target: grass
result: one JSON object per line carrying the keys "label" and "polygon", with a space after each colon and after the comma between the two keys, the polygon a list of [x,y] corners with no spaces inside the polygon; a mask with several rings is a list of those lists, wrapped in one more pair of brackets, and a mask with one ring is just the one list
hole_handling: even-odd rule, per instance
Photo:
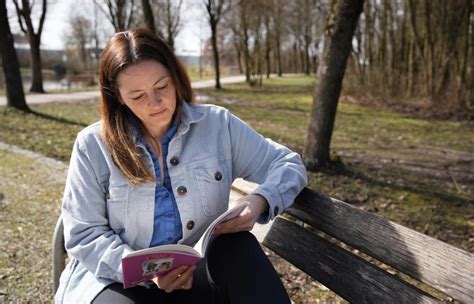
{"label": "grass", "polygon": [[43,160],[30,157],[0,149],[0,228],[2,232],[0,236],[0,245],[2,249],[0,253],[0,303],[50,303],[52,298],[51,267],[50,247],[53,229],[59,213],[60,200],[64,186],[65,166],[61,168],[54,168],[46,164]]}
{"label": "grass", "polygon": [[47,104],[39,106],[31,105],[31,109],[37,113],[26,113],[13,109],[0,109],[0,140],[10,144],[16,145],[28,150],[34,151],[46,156],[52,157],[62,161],[68,161],[70,156],[72,144],[78,132],[87,125],[99,120],[99,114],[96,102],[84,102],[76,104]]}
{"label": "grass", "polygon": [[[474,125],[468,122],[429,120],[420,119],[401,114],[373,109],[354,104],[339,103],[331,150],[344,162],[345,168],[309,174],[309,186],[335,197],[437,238],[469,251],[474,252],[474,203],[473,177],[474,149]],[[265,80],[263,88],[251,88],[244,84],[228,85],[222,92],[211,89],[200,90],[201,94],[211,96],[209,102],[219,104],[228,108],[250,124],[263,135],[283,143],[301,153],[304,146],[312,101],[310,96],[314,83],[311,77],[297,78],[278,78]]]}
{"label": "grass", "polygon": [[[474,192],[473,185],[474,141],[474,128],[473,123],[454,121],[426,120],[352,104],[340,103],[332,143],[332,152],[343,161],[344,166],[322,172],[309,172],[309,186],[342,200],[474,253]],[[200,94],[212,96],[207,102],[215,103],[228,108],[264,135],[282,143],[301,153],[303,149],[312,100],[313,79],[306,77],[265,79],[263,88],[251,88],[244,84],[228,85],[221,92],[211,89],[199,90]],[[63,186],[60,182],[47,187],[43,184],[48,180],[48,174],[34,177],[29,174],[40,169],[38,164],[26,159],[2,153],[0,159],[2,180],[0,192],[4,194],[6,204],[0,204],[1,230],[6,231],[7,239],[1,239],[2,243],[12,242],[24,245],[26,240],[37,239],[42,241],[42,257],[49,246],[49,237],[46,241],[44,235],[50,236],[57,213],[58,198]],[[84,126],[99,120],[98,106],[96,102],[84,102],[73,104],[46,104],[32,107],[37,114],[27,114],[14,110],[0,108],[0,140],[67,162],[76,133]],[[320,301],[303,286],[312,286],[311,279],[298,277],[302,283],[289,291],[296,303],[315,303]],[[14,267],[10,260],[13,252],[5,251],[0,261],[0,273],[9,273]],[[32,227],[32,223],[43,225],[41,218],[47,218],[46,226],[38,230],[42,235],[26,235],[27,227]],[[339,301],[329,292],[318,289],[318,293],[329,302]],[[297,273],[288,270],[290,266],[279,263],[277,267],[281,273]],[[31,207],[24,203],[33,200],[45,208]],[[4,280],[0,275],[0,289],[11,289]],[[25,285],[32,284],[34,293],[35,283],[21,281],[19,273],[13,277]],[[22,191],[13,191],[15,185],[26,188]],[[39,263],[44,267],[50,267],[48,261]],[[22,262],[27,255],[20,252]],[[50,280],[44,274],[41,279]],[[21,292],[29,293],[25,288]]]}

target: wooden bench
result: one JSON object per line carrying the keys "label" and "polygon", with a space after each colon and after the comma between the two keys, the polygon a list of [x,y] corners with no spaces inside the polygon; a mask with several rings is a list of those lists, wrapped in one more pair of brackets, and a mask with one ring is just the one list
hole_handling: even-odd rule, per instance
{"label": "wooden bench", "polygon": [[[335,199],[326,196],[319,192],[305,188],[297,198],[294,204],[273,222],[263,242],[264,245],[348,301],[358,303],[419,303],[453,302],[474,303],[474,255],[445,243]],[[61,221],[59,219],[53,242],[53,271],[54,285],[56,291],[59,276],[64,266],[65,255]],[[256,185],[238,180],[233,185],[231,199],[235,199],[253,191]]]}
{"label": "wooden bench", "polygon": [[96,84],[96,81],[95,76],[91,75],[77,74],[79,75],[70,75],[63,79],[61,82],[62,85],[67,86],[68,90],[70,90],[74,84],[76,84],[82,86],[91,86]]}

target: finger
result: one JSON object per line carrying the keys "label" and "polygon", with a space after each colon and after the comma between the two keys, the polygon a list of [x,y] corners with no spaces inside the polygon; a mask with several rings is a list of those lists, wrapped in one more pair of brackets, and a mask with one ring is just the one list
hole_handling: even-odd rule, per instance
{"label": "finger", "polygon": [[[194,270],[196,269],[196,266],[191,266],[185,271],[179,275],[175,277],[175,279],[165,290],[165,292],[169,293],[177,289],[184,289],[188,286],[188,282],[190,278],[192,278]],[[192,285],[192,280],[191,283]]]}
{"label": "finger", "polygon": [[194,275],[190,276],[186,283],[182,286],[182,289],[188,290],[192,288],[193,282],[193,276]]}
{"label": "finger", "polygon": [[185,272],[189,267],[189,265],[182,265],[172,270],[164,275],[160,276],[157,277],[153,280],[158,287],[158,288],[163,289],[167,289],[172,283],[176,278],[181,276],[183,272]]}
{"label": "finger", "polygon": [[236,232],[236,230],[240,225],[241,220],[239,216],[235,218],[220,224],[216,227],[216,234],[229,233]]}
{"label": "finger", "polygon": [[241,215],[235,218],[223,223],[219,225],[217,230],[217,234],[226,233],[233,233],[241,231],[250,231],[253,227],[256,221],[256,220],[251,217],[251,214],[247,213],[248,214]]}

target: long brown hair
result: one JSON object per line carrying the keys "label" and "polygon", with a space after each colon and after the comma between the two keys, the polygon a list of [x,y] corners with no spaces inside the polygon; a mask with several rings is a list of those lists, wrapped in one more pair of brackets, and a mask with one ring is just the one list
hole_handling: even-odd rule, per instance
{"label": "long brown hair", "polygon": [[[140,184],[155,181],[154,176],[147,167],[136,148],[131,131],[133,120],[140,121],[125,104],[121,102],[117,82],[117,77],[120,71],[142,60],[155,60],[161,64],[168,70],[176,91],[176,105],[175,116],[180,115],[183,102],[194,102],[194,97],[189,78],[176,56],[164,40],[147,30],[143,29],[132,29],[114,34],[108,42],[100,58],[99,67],[99,83],[101,95],[100,106],[102,125],[102,137],[110,151],[115,164],[132,184]],[[139,128],[144,129],[143,125]]]}

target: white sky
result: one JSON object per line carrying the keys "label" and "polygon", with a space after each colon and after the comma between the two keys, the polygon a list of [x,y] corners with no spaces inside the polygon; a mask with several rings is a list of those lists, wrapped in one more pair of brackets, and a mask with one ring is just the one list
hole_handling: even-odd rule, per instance
{"label": "white sky", "polygon": [[[47,14],[42,35],[42,49],[64,49],[65,34],[69,26],[69,19],[73,11],[78,10],[85,10],[92,14],[93,0],[49,0]],[[182,28],[175,40],[175,45],[176,53],[180,55],[200,55],[200,37],[207,39],[211,35],[205,14],[200,4],[201,0],[184,0],[183,6],[181,12]],[[10,18],[10,23],[13,32],[19,32],[18,21],[15,14],[13,5],[11,1],[8,6]],[[105,21],[103,26],[109,34],[113,32],[113,29],[101,12],[99,15]],[[35,9],[39,11],[39,6]]]}

